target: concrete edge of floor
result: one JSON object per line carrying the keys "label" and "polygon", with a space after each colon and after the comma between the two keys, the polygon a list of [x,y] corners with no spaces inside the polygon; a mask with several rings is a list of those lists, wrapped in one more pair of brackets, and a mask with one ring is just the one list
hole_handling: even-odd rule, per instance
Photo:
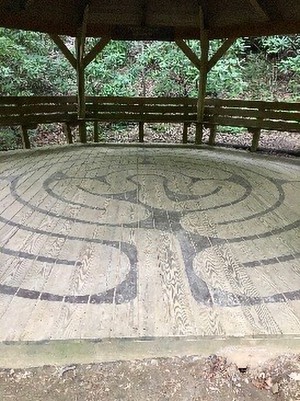
{"label": "concrete edge of floor", "polygon": [[147,358],[161,358],[191,356],[201,356],[206,357],[213,354],[224,356],[231,362],[236,363],[238,367],[256,366],[272,358],[285,354],[300,354],[300,336],[266,336],[255,337],[194,337],[130,338],[99,339],[65,340],[55,340],[36,342],[0,342],[0,368],[16,369],[52,365],[64,366],[74,364],[84,364],[110,362],[123,360],[139,360]]}

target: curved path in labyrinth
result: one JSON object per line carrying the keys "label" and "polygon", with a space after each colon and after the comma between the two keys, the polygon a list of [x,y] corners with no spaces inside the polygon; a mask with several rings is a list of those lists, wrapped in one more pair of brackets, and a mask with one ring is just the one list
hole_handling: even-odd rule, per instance
{"label": "curved path in labyrinth", "polygon": [[38,341],[52,339],[85,339],[225,336],[300,335],[300,166],[288,160],[260,157],[238,152],[175,148],[76,146],[0,155],[0,341]]}

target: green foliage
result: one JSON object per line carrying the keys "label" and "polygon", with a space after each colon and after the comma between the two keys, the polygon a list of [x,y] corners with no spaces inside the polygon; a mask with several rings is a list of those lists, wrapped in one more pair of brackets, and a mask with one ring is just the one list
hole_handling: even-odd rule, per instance
{"label": "green foliage", "polygon": [[300,35],[294,35],[290,36],[275,36],[258,38],[252,39],[252,47],[257,51],[248,53],[245,61],[244,80],[247,84],[246,92],[248,96],[255,99],[278,100],[285,100],[288,98],[295,100],[299,100],[300,78]]}
{"label": "green foliage", "polygon": [[[106,47],[86,69],[86,93],[92,95],[149,96],[197,96],[198,90],[199,73],[178,47],[172,42],[122,42],[112,41]],[[208,95],[225,98],[244,97],[255,99],[272,99],[280,97],[282,92],[287,92],[290,97],[296,97],[299,89],[300,75],[300,35],[279,36],[250,39],[238,39],[209,73],[207,87]],[[0,94],[5,95],[37,95],[72,94],[76,93],[76,72],[47,35],[0,28]],[[200,54],[199,41],[189,41],[188,44],[196,54]],[[210,56],[221,46],[221,40],[211,41]],[[87,48],[88,52],[97,43],[97,39],[88,39]],[[69,50],[74,49],[74,39],[64,38]]]}
{"label": "green foliage", "polygon": [[15,149],[19,146],[20,142],[20,138],[18,134],[15,129],[7,127],[7,128],[4,127],[0,127],[0,151],[7,150]]}

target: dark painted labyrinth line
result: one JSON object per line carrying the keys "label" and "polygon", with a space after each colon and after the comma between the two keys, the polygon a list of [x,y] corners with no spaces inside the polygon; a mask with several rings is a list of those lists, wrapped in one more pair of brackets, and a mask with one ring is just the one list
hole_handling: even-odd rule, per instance
{"label": "dark painted labyrinth line", "polygon": [[[135,174],[128,173],[126,180],[135,186],[134,190],[123,191],[121,187],[118,193],[98,193],[81,185],[75,184],[78,189],[96,197],[125,202],[134,206],[138,205],[144,208],[148,217],[138,221],[123,223],[122,228],[127,229],[159,230],[176,237],[180,245],[186,273],[192,295],[198,303],[209,306],[216,305],[225,307],[246,306],[268,303],[285,302],[289,300],[300,300],[300,290],[278,293],[268,296],[250,296],[232,293],[212,286],[197,275],[194,269],[194,261],[197,255],[215,245],[235,243],[278,235],[300,227],[300,219],[280,227],[276,227],[262,233],[227,239],[201,235],[187,231],[181,224],[183,218],[193,212],[215,210],[221,211],[226,207],[234,207],[250,197],[253,191],[251,182],[240,174],[218,168],[229,177],[216,180],[216,187],[201,195],[181,193],[172,189],[172,181],[161,172],[157,173],[147,170],[147,166],[157,169],[155,163],[149,158],[146,164],[146,170],[138,168]],[[134,244],[128,242],[66,235],[28,226],[5,218],[0,215],[0,222],[4,223],[22,230],[51,237],[98,244],[118,249],[128,257],[130,268],[125,279],[114,287],[100,293],[77,295],[65,294],[63,295],[0,284],[0,293],[25,298],[68,303],[90,303],[95,304],[112,303],[119,304],[133,300],[137,296],[138,264],[138,250]],[[107,209],[96,206],[91,206],[70,200],[52,188],[54,184],[60,181],[87,180],[104,183],[109,187],[110,183],[105,175],[84,178],[79,176],[70,177],[60,170],[43,180],[43,189],[47,195],[67,204],[90,209],[103,211]],[[89,225],[115,227],[122,227],[118,222],[102,223],[98,221],[90,221],[80,218],[59,215],[46,209],[32,205],[17,192],[23,176],[13,177],[10,182],[11,195],[13,199],[30,209],[45,215],[77,223]],[[162,180],[162,187],[165,195],[171,204],[175,204],[178,210],[169,210],[148,205],[146,200],[142,202],[139,195],[147,184],[147,179],[152,181],[156,177]],[[221,221],[219,225],[242,222],[258,218],[276,211],[285,201],[285,193],[282,186],[290,181],[261,176],[275,186],[277,199],[263,210],[244,217]],[[1,246],[0,251],[4,254],[35,261],[70,266],[81,266],[82,262],[78,261],[61,259],[14,250]],[[246,268],[271,265],[286,262],[300,258],[300,251],[292,255],[283,255],[273,258],[249,261],[241,264]],[[236,198],[229,202],[225,199],[218,205],[214,205],[214,195],[222,196],[222,189],[228,184],[237,184],[241,190],[242,194],[237,194]],[[182,173],[183,177],[193,184],[213,180],[212,178],[202,179]],[[209,206],[201,206],[201,200],[212,198]],[[191,202],[188,208],[181,207],[181,203]],[[139,174],[145,178],[145,183],[139,182]],[[196,208],[192,206],[193,202],[197,204]],[[109,172],[116,173],[118,169]],[[93,171],[96,167],[85,172]]]}

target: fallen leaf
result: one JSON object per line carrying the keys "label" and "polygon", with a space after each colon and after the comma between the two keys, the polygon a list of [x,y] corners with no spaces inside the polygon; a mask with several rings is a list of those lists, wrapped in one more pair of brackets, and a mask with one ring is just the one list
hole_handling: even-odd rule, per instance
{"label": "fallen leaf", "polygon": [[300,381],[300,373],[298,372],[293,372],[288,375],[291,379],[296,381]]}

